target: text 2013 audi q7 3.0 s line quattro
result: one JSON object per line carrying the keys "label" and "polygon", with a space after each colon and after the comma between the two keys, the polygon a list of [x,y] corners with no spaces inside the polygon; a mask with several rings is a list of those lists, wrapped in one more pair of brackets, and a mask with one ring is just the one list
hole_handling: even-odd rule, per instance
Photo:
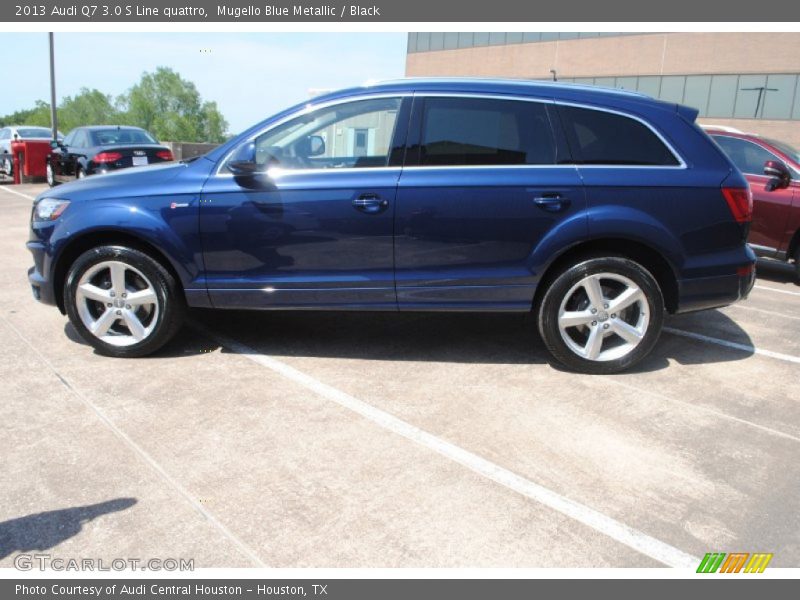
{"label": "text 2013 audi q7 3.0 s line quattro", "polygon": [[696,110],[633,93],[572,85],[513,80],[399,80],[332,93],[279,113],[193,162],[134,169],[70,184],[44,192],[34,201],[29,246],[35,262],[28,275],[35,297],[66,312],[77,331],[102,354],[131,358],[154,352],[175,334],[187,308],[534,312],[542,338],[554,358],[573,370],[605,374],[628,368],[648,354],[657,341],[665,314],[724,306],[745,297],[753,286],[755,257],[746,242],[752,207],[747,181],[713,141],[695,124]]}

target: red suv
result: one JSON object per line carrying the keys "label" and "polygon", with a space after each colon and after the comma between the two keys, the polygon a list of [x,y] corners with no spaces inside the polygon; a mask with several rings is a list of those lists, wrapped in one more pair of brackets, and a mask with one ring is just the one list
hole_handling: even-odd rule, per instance
{"label": "red suv", "polygon": [[796,270],[800,277],[800,152],[787,143],[727,128],[707,126],[706,131],[744,174],[750,185],[753,197],[753,218],[748,241],[758,255],[785,261],[794,260]]}

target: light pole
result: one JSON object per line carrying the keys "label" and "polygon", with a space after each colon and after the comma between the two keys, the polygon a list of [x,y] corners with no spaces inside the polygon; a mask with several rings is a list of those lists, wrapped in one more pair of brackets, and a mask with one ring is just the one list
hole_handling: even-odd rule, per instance
{"label": "light pole", "polygon": [[52,137],[55,142],[58,138],[58,128],[56,104],[55,70],[54,53],[54,36],[53,32],[49,32],[49,48],[50,68],[51,108]]}

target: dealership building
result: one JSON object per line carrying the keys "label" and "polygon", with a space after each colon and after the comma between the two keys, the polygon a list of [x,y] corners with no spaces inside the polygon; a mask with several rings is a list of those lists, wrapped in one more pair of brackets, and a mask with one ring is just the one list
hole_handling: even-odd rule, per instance
{"label": "dealership building", "polygon": [[700,123],[722,125],[783,140],[800,148],[800,33],[620,33],[421,32],[408,34],[406,76],[463,76],[547,79],[635,90],[667,101],[685,104],[699,109]]}

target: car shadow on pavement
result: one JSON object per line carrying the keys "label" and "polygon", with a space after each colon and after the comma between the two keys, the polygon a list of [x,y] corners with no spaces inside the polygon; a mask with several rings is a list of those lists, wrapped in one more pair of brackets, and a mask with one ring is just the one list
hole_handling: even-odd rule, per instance
{"label": "car shadow on pavement", "polygon": [[[186,357],[207,354],[220,348],[218,341],[205,334],[205,330],[246,345],[259,353],[277,357],[311,357],[368,360],[446,362],[485,364],[548,364],[559,370],[564,369],[551,358],[539,335],[532,315],[473,313],[424,313],[281,311],[253,311],[192,309],[187,323],[173,340],[155,354],[142,360]],[[671,359],[681,364],[697,364],[735,361],[747,358],[751,353],[664,332],[652,354],[633,368],[632,372],[652,371],[667,367]],[[719,311],[705,312],[668,318],[665,326],[723,339],[746,346],[752,345],[748,334],[726,315]],[[67,321],[64,332],[72,341],[87,345]]]}
{"label": "car shadow on pavement", "polygon": [[118,498],[95,504],[43,512],[0,522],[0,560],[14,553],[49,550],[79,533],[85,524],[103,515],[128,509],[138,501],[134,498]]}
{"label": "car shadow on pavement", "polygon": [[[535,321],[531,315],[466,313],[395,313],[261,312],[192,310],[191,320],[223,336],[246,345],[260,353],[277,357],[312,357],[369,360],[448,362],[483,364],[548,364],[558,369],[563,368],[553,361],[539,336]],[[683,364],[717,363],[741,360],[751,355],[750,351],[734,349],[665,332],[651,355],[636,366],[632,371],[650,371],[667,367],[671,360]],[[721,311],[706,311],[700,319],[690,323],[685,316],[667,319],[666,326],[727,340],[745,346],[752,346],[749,335]],[[198,340],[188,339],[196,345]]]}

